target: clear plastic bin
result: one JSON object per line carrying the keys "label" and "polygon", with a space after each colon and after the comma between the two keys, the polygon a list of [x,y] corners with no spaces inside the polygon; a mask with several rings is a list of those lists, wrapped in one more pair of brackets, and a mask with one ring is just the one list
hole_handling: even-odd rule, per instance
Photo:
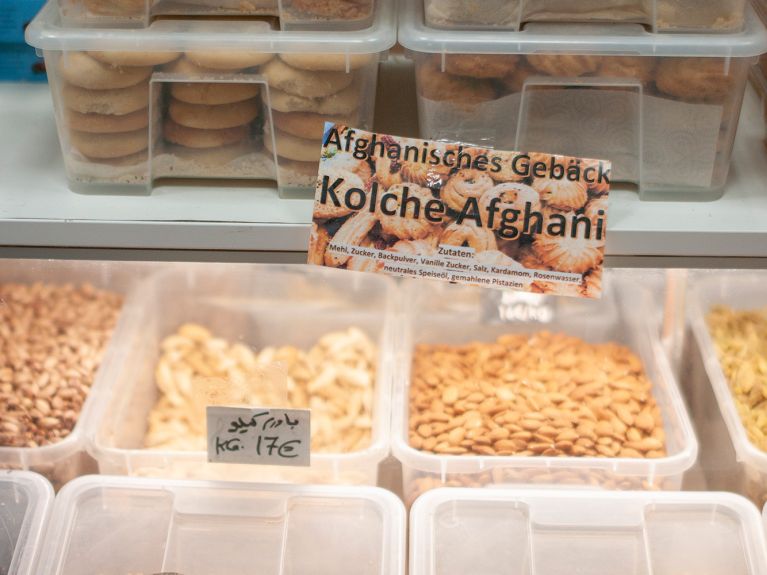
{"label": "clear plastic bin", "polygon": [[603,575],[621,573],[636,575],[678,575],[699,573],[709,575],[760,575],[767,571],[767,554],[758,511],[747,500],[728,493],[593,493],[578,491],[540,490],[442,489],[423,495],[411,509],[409,575],[462,575],[466,573],[533,575]]}
{"label": "clear plastic bin", "polygon": [[35,563],[41,549],[40,540],[47,516],[54,497],[52,486],[42,477],[33,473],[21,471],[0,471],[0,575],[36,575]]}
{"label": "clear plastic bin", "polygon": [[398,39],[415,60],[420,130],[423,138],[465,142],[499,149],[554,153],[577,157],[606,159],[612,161],[612,181],[638,184],[641,199],[684,200],[711,200],[721,196],[726,182],[733,144],[749,69],[767,48],[767,32],[750,7],[743,32],[732,34],[656,34],[636,25],[528,24],[523,31],[448,31],[432,28],[424,22],[422,0],[402,4]]}
{"label": "clear plastic bin", "polygon": [[233,575],[254,573],[277,575],[358,573],[362,575],[404,575],[405,513],[402,504],[393,494],[379,488],[253,485],[92,476],[80,478],[63,489],[54,506],[37,575],[81,575],[85,573],[104,575],[179,573],[186,575]]}
{"label": "clear plastic bin", "polygon": [[[97,460],[100,473],[160,477],[310,483],[376,484],[379,464],[389,455],[390,401],[393,356],[391,343],[396,287],[390,279],[383,276],[304,266],[226,265],[184,266],[155,276],[144,284],[132,326],[123,332],[119,343],[124,352],[104,368],[109,388],[99,405],[88,433],[88,451]],[[372,413],[372,436],[368,447],[344,453],[312,453],[310,467],[285,467],[208,463],[206,451],[174,451],[144,448],[149,416],[160,394],[155,375],[162,340],[189,321],[201,324],[218,336],[232,342],[240,342],[258,351],[267,346],[291,345],[306,351],[328,332],[358,326],[378,347],[378,356]]]}
{"label": "clear plastic bin", "polygon": [[[410,503],[423,492],[438,487],[472,487],[528,484],[616,489],[678,490],[682,488],[683,477],[696,461],[698,445],[691,423],[658,336],[656,318],[647,316],[646,311],[657,305],[649,293],[635,282],[608,275],[603,299],[599,301],[537,296],[548,310],[536,309],[539,321],[523,320],[503,323],[490,316],[483,316],[481,307],[466,305],[468,298],[461,296],[462,289],[430,283],[411,284],[403,299],[409,303],[407,313],[408,323],[402,340],[395,378],[392,432],[392,452],[402,463],[405,500]],[[556,333],[562,332],[592,343],[614,342],[627,346],[638,356],[652,385],[652,392],[660,409],[666,445],[666,456],[657,458],[558,456],[443,455],[416,449],[409,444],[409,432],[411,369],[414,347],[418,344],[464,344],[474,341],[493,342],[500,335],[510,333],[531,333],[545,331]]]}
{"label": "clear plastic bin", "polygon": [[95,462],[85,452],[85,431],[96,399],[106,385],[103,375],[104,364],[109,363],[109,358],[119,353],[119,348],[115,346],[119,331],[126,322],[128,316],[126,303],[140,279],[151,268],[143,264],[104,262],[13,260],[0,260],[0,282],[31,283],[38,282],[54,284],[70,283],[77,285],[89,283],[95,287],[123,294],[125,298],[122,310],[111,341],[106,350],[102,361],[72,432],[60,441],[39,447],[20,447],[0,446],[0,468],[23,469],[37,472],[48,478],[57,489],[72,478],[95,471]]}
{"label": "clear plastic bin", "polygon": [[760,98],[763,117],[765,125],[765,143],[767,146],[767,56],[762,56],[759,65],[753,68],[751,78],[754,86]]}
{"label": "clear plastic bin", "polygon": [[396,41],[392,0],[380,0],[370,27],[357,31],[282,31],[261,20],[240,21],[161,19],[142,29],[68,28],[59,19],[55,5],[49,4],[27,28],[27,41],[44,53],[70,189],[85,193],[148,194],[157,179],[226,179],[275,180],[283,195],[313,196],[318,170],[324,121],[334,121],[364,129],[372,128],[379,60]]}
{"label": "clear plastic bin", "polygon": [[496,29],[519,30],[526,24],[533,22],[588,23],[633,23],[643,25],[656,32],[733,32],[742,30],[746,0],[533,0],[425,0],[425,11],[426,21],[430,26],[453,29]]}
{"label": "clear plastic bin", "polygon": [[[711,456],[722,469],[722,486],[746,495],[761,507],[767,500],[767,453],[761,450],[750,441],[737,409],[726,377],[719,362],[717,351],[706,322],[707,313],[714,305],[726,305],[737,310],[758,309],[767,306],[767,294],[764,287],[767,280],[767,274],[760,272],[730,272],[726,274],[710,274],[698,277],[693,286],[688,309],[689,322],[707,378],[714,394],[705,394],[696,389],[690,393],[700,394],[700,404],[695,408],[697,420],[703,425],[722,420],[721,431],[716,439],[721,444]],[[705,385],[705,379],[695,381]]]}

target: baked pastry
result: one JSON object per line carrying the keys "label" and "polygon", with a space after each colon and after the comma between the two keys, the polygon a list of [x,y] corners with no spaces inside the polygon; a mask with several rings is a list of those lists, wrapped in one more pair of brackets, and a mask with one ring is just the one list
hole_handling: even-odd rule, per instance
{"label": "baked pastry", "polygon": [[190,148],[199,149],[212,149],[240,142],[246,139],[248,135],[248,128],[244,125],[218,129],[203,129],[185,126],[167,117],[163,125],[163,136],[169,142]]}
{"label": "baked pastry", "polygon": [[526,83],[530,77],[542,76],[542,72],[535,69],[525,61],[519,63],[515,70],[513,72],[501,79],[501,83],[504,89],[504,93],[509,94],[514,94],[521,93],[524,89]]}
{"label": "baked pastry", "polygon": [[61,96],[66,108],[84,114],[124,115],[147,108],[149,104],[149,82],[142,82],[127,88],[104,90],[90,90],[65,83],[61,88]]}
{"label": "baked pastry", "polygon": [[[414,184],[397,184],[387,188],[387,194],[393,194],[397,199],[396,203],[389,200],[388,204],[391,210],[395,211],[395,215],[378,214],[383,232],[399,239],[414,240],[426,238],[434,232],[434,225],[425,216],[425,204],[434,198],[429,190]],[[420,208],[416,218],[414,202],[408,202],[404,218],[399,215],[405,191],[407,189],[409,198],[418,198],[420,202]]]}
{"label": "baked pastry", "polygon": [[582,55],[550,54],[531,54],[526,56],[528,63],[535,69],[549,75],[559,77],[577,77],[596,72],[602,58],[598,56]]}
{"label": "baked pastry", "polygon": [[218,70],[224,70],[228,71],[237,70],[259,66],[265,64],[274,57],[273,53],[254,52],[238,50],[228,50],[213,49],[209,50],[186,51],[185,57],[190,61],[200,67]]}
{"label": "baked pastry", "polygon": [[310,233],[308,251],[307,263],[315,265],[323,265],[324,262],[325,252],[330,239],[327,229],[323,226],[313,223]]}
{"label": "baked pastry", "polygon": [[656,76],[656,87],[663,93],[685,101],[693,102],[722,103],[733,91],[735,79],[728,70],[729,62],[721,58],[703,58],[664,58],[659,64]]}
{"label": "baked pastry", "polygon": [[354,81],[348,87],[336,93],[320,98],[299,96],[275,89],[271,85],[269,92],[269,101],[271,109],[283,112],[311,112],[323,115],[341,115],[350,114],[358,109],[361,99],[361,93],[360,82]]}
{"label": "baked pastry", "polygon": [[582,290],[584,295],[589,298],[596,298],[601,296],[602,290],[602,279],[603,269],[594,269],[587,273],[584,277]]}
{"label": "baked pastry", "polygon": [[135,131],[115,133],[91,133],[71,130],[69,135],[71,146],[84,156],[91,159],[114,159],[132,155],[148,149],[149,137],[146,127]]}
{"label": "baked pastry", "polygon": [[480,199],[484,193],[491,189],[495,183],[488,173],[482,171],[465,169],[459,171],[450,177],[440,193],[442,199],[448,207],[460,213],[465,208],[466,202],[469,198]]}
{"label": "baked pastry", "polygon": [[[322,147],[320,140],[310,140],[296,137],[275,129],[273,133],[276,144],[276,152],[278,156],[292,160],[303,162],[314,162],[314,166],[318,166]],[[272,132],[266,128],[264,136],[264,145],[269,152],[274,153],[275,151],[272,142]]]}
{"label": "baked pastry", "polygon": [[168,116],[178,124],[189,127],[200,129],[218,129],[231,128],[248,124],[259,116],[260,106],[258,99],[253,98],[248,100],[224,105],[212,105],[190,104],[179,100],[171,99],[168,108]]}
{"label": "baked pastry", "polygon": [[174,61],[180,57],[180,52],[164,51],[90,51],[86,53],[91,57],[103,63],[113,66],[138,66],[140,67],[162,65]]}
{"label": "baked pastry", "polygon": [[586,203],[588,199],[587,184],[578,181],[562,180],[544,178],[533,180],[532,186],[539,194],[541,200],[549,207],[561,210],[577,210],[583,207]]}
{"label": "baked pastry", "polygon": [[431,165],[419,162],[402,161],[400,169],[401,176],[405,180],[433,190],[441,188],[447,180],[451,169],[443,164]]}
{"label": "baked pastry", "polygon": [[[376,216],[367,211],[360,211],[350,216],[341,226],[330,241],[328,247],[339,244],[360,246],[377,222]],[[325,252],[325,264],[332,267],[338,267],[347,263],[350,257],[349,255],[327,251]]]}
{"label": "baked pastry", "polygon": [[[523,213],[528,202],[532,211],[539,211],[541,207],[540,198],[538,192],[529,186],[521,183],[512,182],[498,184],[486,191],[479,200],[480,216],[486,226],[489,222],[489,206],[494,198],[501,199],[497,206],[498,210],[493,219],[491,228],[497,230],[502,227],[503,220],[500,215],[504,210],[513,209]],[[523,218],[519,217],[515,223],[505,226],[518,230],[520,234],[525,232]]]}
{"label": "baked pastry", "polygon": [[611,56],[601,58],[598,75],[603,77],[624,78],[631,78],[636,79],[644,83],[648,83],[653,80],[657,59],[653,57],[631,56]]}
{"label": "baked pastry", "polygon": [[254,83],[235,82],[219,83],[197,82],[171,82],[170,87],[170,94],[175,100],[191,104],[206,105],[218,105],[231,104],[253,99],[260,94],[259,85]]}
{"label": "baked pastry", "polygon": [[519,0],[430,0],[425,3],[426,20],[429,25],[438,26],[473,26],[509,28],[518,26],[519,20]]}
{"label": "baked pastry", "polygon": [[[444,58],[444,68],[447,73],[465,77],[490,79],[495,78],[502,78],[510,74],[516,67],[519,60],[518,56],[502,54],[446,54]],[[443,56],[436,53],[433,57],[436,64],[441,67]]]}
{"label": "baked pastry", "polygon": [[[583,213],[594,223],[599,217],[606,218],[608,213],[608,198],[605,196],[598,196],[593,198],[587,203]],[[604,213],[599,214],[599,210]]]}
{"label": "baked pastry", "polygon": [[543,234],[537,234],[532,244],[534,253],[543,264],[557,271],[573,273],[584,273],[600,265],[604,257],[604,241],[591,238],[579,237],[573,238],[568,234],[562,237]]}
{"label": "baked pastry", "polygon": [[128,17],[136,17],[146,15],[146,0],[84,0],[85,7],[91,14],[101,16]]}
{"label": "baked pastry", "polygon": [[386,155],[382,157],[378,155],[375,159],[375,179],[384,190],[403,182],[401,171],[400,173],[401,163],[399,160],[391,159]]}
{"label": "baked pastry", "polygon": [[59,61],[59,71],[62,78],[72,85],[92,90],[118,89],[133,86],[148,79],[154,69],[150,66],[143,67],[135,66],[113,66],[99,61],[82,52],[64,52]]}
{"label": "baked pastry", "polygon": [[367,183],[372,178],[372,169],[367,160],[359,160],[353,157],[352,154],[340,151],[336,151],[332,156],[323,157],[322,162],[325,169],[332,169],[345,170],[353,173],[360,177],[363,182]]}
{"label": "baked pastry", "polygon": [[275,127],[279,130],[297,137],[316,140],[321,140],[323,136],[325,122],[333,122],[337,124],[353,125],[357,122],[355,116],[348,116],[344,117],[340,116],[332,117],[306,112],[300,112],[286,113],[272,110],[272,119]]}
{"label": "baked pastry", "polygon": [[516,258],[515,258],[524,268],[534,270],[550,270],[551,267],[543,263],[534,251],[531,244],[529,244],[519,248]]}
{"label": "baked pastry", "polygon": [[496,99],[496,91],[492,81],[485,79],[479,79],[457,76],[444,72],[440,68],[433,60],[427,59],[416,64],[416,71],[417,87],[421,96],[427,99],[437,101],[448,101],[458,105],[471,106]]}
{"label": "baked pastry", "polygon": [[[211,75],[220,76],[223,71],[201,66],[193,62],[184,56],[164,66],[163,71],[171,73],[189,76],[194,76]],[[227,73],[235,72],[237,70],[227,70]]]}
{"label": "baked pastry", "polygon": [[[340,169],[329,169],[324,172],[329,178],[331,185],[339,179],[344,181],[334,188],[337,196],[342,197],[350,189],[355,188],[365,191],[365,186],[363,180],[356,174],[346,170]],[[342,201],[340,206],[336,206],[331,200],[322,205],[318,200],[322,186],[322,181],[318,179],[316,190],[314,208],[314,218],[323,219],[339,218],[350,214],[354,211],[349,208]]]}
{"label": "baked pastry", "polygon": [[374,55],[367,54],[328,53],[312,52],[303,52],[299,53],[283,53],[278,56],[289,65],[295,68],[316,71],[333,71],[346,72],[364,67],[374,61]]}
{"label": "baked pastry", "polygon": [[66,111],[66,121],[70,129],[91,133],[114,133],[134,131],[148,126],[149,122],[148,108],[144,108],[124,115],[94,114],[84,114],[71,110]]}
{"label": "baked pastry", "polygon": [[262,70],[263,75],[267,78],[269,86],[288,93],[305,98],[321,98],[340,92],[351,84],[354,78],[353,74],[343,72],[309,71],[291,67],[279,58],[275,58],[265,65]]}
{"label": "baked pastry", "polygon": [[497,250],[496,238],[494,232],[487,228],[477,226],[472,222],[467,220],[460,224],[454,221],[447,226],[442,232],[439,238],[439,245],[466,246],[473,248],[476,252],[480,252],[490,250]]}

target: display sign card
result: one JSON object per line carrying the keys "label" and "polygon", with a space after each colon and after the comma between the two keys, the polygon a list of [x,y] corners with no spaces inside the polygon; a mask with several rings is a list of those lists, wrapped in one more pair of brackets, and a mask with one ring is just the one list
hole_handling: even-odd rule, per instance
{"label": "display sign card", "polygon": [[601,297],[611,166],[607,161],[538,153],[501,151],[456,143],[399,138],[326,123],[316,191],[308,263],[339,268],[531,292],[591,298]]}
{"label": "display sign card", "polygon": [[218,463],[239,463],[287,466],[309,466],[311,441],[310,409],[261,408],[214,406],[207,406],[208,461]]}

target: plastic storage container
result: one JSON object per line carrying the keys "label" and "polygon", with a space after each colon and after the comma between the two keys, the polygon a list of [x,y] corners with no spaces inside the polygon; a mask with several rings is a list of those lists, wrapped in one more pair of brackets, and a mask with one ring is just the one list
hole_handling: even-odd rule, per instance
{"label": "plastic storage container", "polygon": [[120,329],[127,319],[126,303],[139,279],[152,268],[143,264],[97,262],[15,260],[0,260],[0,283],[9,282],[27,284],[38,282],[50,284],[76,284],[89,283],[97,288],[124,294],[123,307],[111,341],[108,345],[73,430],[64,438],[51,444],[35,447],[22,447],[0,446],[0,468],[22,469],[35,471],[45,476],[58,488],[72,478],[95,470],[95,463],[85,452],[85,429],[95,402],[105,385],[102,375],[104,365],[112,355],[118,353],[115,343]]}
{"label": "plastic storage container", "polygon": [[[744,494],[761,506],[767,501],[767,453],[761,450],[750,441],[734,401],[729,384],[720,364],[716,348],[706,322],[706,316],[713,306],[725,305],[737,310],[755,310],[767,306],[767,294],[764,289],[767,274],[758,272],[736,273],[731,272],[725,275],[716,274],[697,278],[689,304],[688,317],[706,374],[713,390],[713,395],[700,394],[703,400],[695,411],[704,414],[706,426],[721,417],[730,443],[719,448],[716,463],[724,469],[722,474],[728,481],[723,486]],[[726,442],[725,438],[718,441]]]}
{"label": "plastic storage container", "polygon": [[34,566],[40,551],[40,539],[50,507],[53,501],[53,489],[45,479],[35,473],[16,471],[0,471],[0,573],[4,575],[37,575]]}
{"label": "plastic storage container", "polygon": [[[645,310],[653,309],[655,304],[649,293],[632,282],[609,276],[602,301],[533,296],[529,318],[503,323],[496,314],[484,315],[482,307],[469,305],[458,289],[426,283],[412,284],[403,299],[410,304],[406,314],[409,324],[403,337],[395,380],[392,438],[393,453],[402,463],[405,501],[411,502],[424,491],[438,487],[478,487],[488,485],[534,484],[582,486],[606,489],[681,490],[683,477],[696,461],[698,445],[680,393],[657,335],[657,322],[647,317]],[[493,342],[500,334],[543,332],[570,334],[591,343],[615,342],[627,346],[641,361],[659,408],[665,435],[666,455],[658,458],[620,457],[520,455],[440,454],[411,447],[409,433],[411,368],[417,344],[467,344],[474,341]],[[535,382],[544,380],[507,367],[499,377],[531,377],[530,390],[538,389]],[[503,385],[497,382],[495,393],[502,405],[515,406],[517,391],[501,396]],[[602,376],[597,373],[590,379],[584,379],[582,387],[597,383]],[[544,359],[541,369],[556,369]],[[543,413],[543,404],[532,410]],[[480,403],[479,410],[485,409],[484,403]],[[564,373],[565,379],[574,377]]]}
{"label": "plastic storage container", "polygon": [[[100,473],[185,478],[314,483],[376,484],[378,465],[389,455],[390,405],[392,358],[391,342],[396,286],[388,277],[301,266],[227,266],[208,265],[183,268],[155,276],[144,285],[134,322],[121,341],[124,352],[105,367],[110,392],[104,396],[88,434],[89,452],[97,459]],[[230,342],[238,342],[258,351],[268,346],[291,345],[307,351],[325,334],[357,326],[378,346],[377,369],[372,397],[371,438],[368,446],[341,453],[313,451],[310,467],[275,467],[213,463],[207,463],[207,454],[199,444],[179,449],[145,448],[150,415],[160,395],[156,370],[163,340],[191,321],[201,325]],[[350,413],[340,413],[329,424],[340,427]],[[314,412],[311,426],[319,430],[324,424]],[[323,397],[318,375],[315,397]],[[204,403],[200,403],[199,420],[204,422]],[[205,380],[200,380],[202,390],[211,389]]]}
{"label": "plastic storage container", "polygon": [[558,0],[425,0],[425,10],[426,22],[431,26],[442,28],[473,29],[504,29],[519,30],[528,22],[574,22],[593,23],[598,22],[642,24],[656,32],[730,32],[739,30],[743,27],[744,12],[747,2],[740,0],[589,0],[582,1]]}
{"label": "plastic storage container", "polygon": [[108,575],[167,573],[173,572],[191,575],[255,573],[274,575],[358,573],[362,575],[404,575],[405,515],[402,503],[392,494],[379,488],[249,485],[224,483],[172,481],[94,476],[79,479],[63,489],[55,503],[37,575],[80,575],[87,572]]}
{"label": "plastic storage container", "polygon": [[372,125],[379,58],[396,42],[392,1],[380,1],[370,26],[362,30],[329,33],[325,31],[282,31],[261,20],[226,21],[162,19],[142,29],[68,28],[62,23],[53,4],[48,5],[29,26],[26,40],[44,53],[70,189],[93,193],[148,193],[158,178],[274,179],[282,192],[298,191],[312,196],[317,177],[324,121],[336,121],[368,130]]}
{"label": "plastic storage container", "polygon": [[733,143],[748,72],[760,54],[767,51],[767,33],[750,7],[747,11],[744,31],[734,34],[656,34],[638,25],[528,24],[523,31],[443,31],[426,25],[420,0],[401,5],[399,39],[415,60],[421,137],[454,140],[501,149],[564,154],[577,157],[607,159],[613,161],[613,181],[637,183],[642,199],[708,200],[720,197],[726,182]]}
{"label": "plastic storage container", "polygon": [[758,512],[748,501],[735,495],[723,493],[601,493],[570,491],[442,489],[427,494],[418,500],[411,511],[410,552],[410,575],[456,575],[468,573],[530,575],[603,575],[621,573],[636,575],[674,575],[700,573],[708,575],[759,575],[767,570],[767,553]]}
{"label": "plastic storage container", "polygon": [[752,82],[760,98],[763,117],[765,124],[765,142],[767,145],[767,57],[763,56],[760,60],[759,66],[754,67],[752,71]]}

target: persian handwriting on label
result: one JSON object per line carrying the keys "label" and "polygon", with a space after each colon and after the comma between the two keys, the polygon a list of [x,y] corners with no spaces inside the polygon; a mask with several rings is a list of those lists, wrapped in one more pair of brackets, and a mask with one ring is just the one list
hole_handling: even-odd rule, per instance
{"label": "persian handwriting on label", "polygon": [[310,466],[310,409],[255,408],[208,406],[206,410],[207,420],[208,452],[208,461],[220,463],[242,463],[268,465]]}

